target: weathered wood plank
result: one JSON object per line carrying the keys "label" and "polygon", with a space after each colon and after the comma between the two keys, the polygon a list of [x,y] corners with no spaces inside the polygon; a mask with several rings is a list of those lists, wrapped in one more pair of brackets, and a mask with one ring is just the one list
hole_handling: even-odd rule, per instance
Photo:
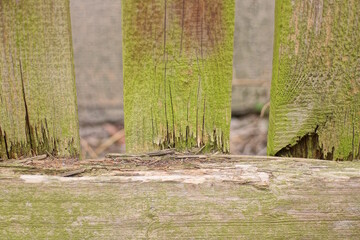
{"label": "weathered wood plank", "polygon": [[358,0],[315,0],[276,0],[275,45],[273,67],[273,77],[271,91],[271,107],[268,144],[268,154],[273,155],[290,156],[331,159],[358,159],[360,152],[360,27],[360,5]]}
{"label": "weathered wood plank", "polygon": [[[236,156],[209,156],[205,159],[176,159],[175,155],[142,159],[121,158],[102,160],[81,161],[63,160],[35,160],[26,164],[21,164],[17,161],[0,162],[0,238],[39,239],[43,238],[62,239],[66,238],[109,239],[272,239],[276,238],[285,239],[357,239],[360,233],[360,162],[337,162],[313,160]],[[85,169],[79,177],[59,177],[64,172],[72,171],[77,169]],[[38,175],[46,173],[54,175]]]}
{"label": "weathered wood plank", "polygon": [[1,0],[0,5],[0,158],[7,159],[46,153],[61,156],[77,156],[79,152],[79,141],[73,57],[69,5],[69,0],[47,1],[28,0],[24,1],[14,0]]}
{"label": "weathered wood plank", "polygon": [[179,149],[206,146],[204,151],[213,151],[229,152],[229,138],[231,111],[231,92],[234,24],[234,0],[147,0],[143,1],[123,0],[122,4],[124,60],[124,102],[126,134],[126,147],[128,152],[141,152],[172,147]]}

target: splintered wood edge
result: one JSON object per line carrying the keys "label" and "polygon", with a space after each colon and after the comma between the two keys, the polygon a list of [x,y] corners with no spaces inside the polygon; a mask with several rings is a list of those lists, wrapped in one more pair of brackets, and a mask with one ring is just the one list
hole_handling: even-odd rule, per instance
{"label": "splintered wood edge", "polygon": [[358,166],[360,172],[360,161],[343,162],[329,161],[314,159],[293,158],[281,157],[258,156],[236,155],[186,155],[175,153],[171,151],[164,151],[160,153],[141,154],[137,155],[117,154],[107,154],[108,158],[80,160],[76,159],[61,159],[47,158],[43,155],[25,159],[0,161],[0,174],[4,176],[35,175],[39,174],[44,175],[64,177],[74,177],[110,175],[123,175],[123,171],[130,172],[161,171],[166,170],[168,175],[173,170],[205,169],[209,167],[222,169],[225,166],[234,166],[238,163],[251,165],[259,167],[260,166],[273,165],[272,168],[276,168],[277,165],[283,169],[290,169],[292,165],[296,162],[313,165],[321,165],[329,168],[347,166]]}

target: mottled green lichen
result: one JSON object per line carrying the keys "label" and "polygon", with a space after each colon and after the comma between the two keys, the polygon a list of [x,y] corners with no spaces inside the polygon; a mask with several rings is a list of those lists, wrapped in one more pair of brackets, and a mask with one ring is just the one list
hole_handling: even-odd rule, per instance
{"label": "mottled green lichen", "polygon": [[22,1],[11,0],[7,1],[0,1],[0,131],[0,158],[14,158],[46,153],[61,156],[79,156],[79,141],[75,81],[71,32],[69,0],[53,1],[45,1],[41,2],[34,0]]}
{"label": "mottled green lichen", "polygon": [[[292,1],[288,0],[276,0],[276,17],[273,71],[271,95],[271,106],[268,142],[268,154],[273,155],[282,154],[280,155],[331,159],[350,159],[359,158],[360,138],[360,64],[360,38],[359,23],[360,7],[355,0]],[[304,142],[306,138],[311,142]],[[312,142],[315,138],[317,143]]]}
{"label": "mottled green lichen", "polygon": [[167,0],[143,1],[122,0],[124,63],[124,97],[126,142],[127,152],[141,152],[156,149],[174,147],[180,150],[196,147],[200,147],[204,151],[214,151],[229,152],[229,138],[231,111],[230,112],[232,69],[234,18],[234,0],[216,1],[201,0],[197,1]]}

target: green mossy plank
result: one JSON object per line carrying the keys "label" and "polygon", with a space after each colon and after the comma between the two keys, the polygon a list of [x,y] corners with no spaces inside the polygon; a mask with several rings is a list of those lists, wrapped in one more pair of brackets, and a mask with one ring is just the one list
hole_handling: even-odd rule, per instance
{"label": "green mossy plank", "polygon": [[126,140],[126,147],[128,152],[141,152],[158,149],[175,148],[181,150],[204,146],[203,151],[212,151],[229,152],[229,137],[231,113],[231,92],[233,49],[234,15],[234,0],[122,0],[124,65],[124,101]]}
{"label": "green mossy plank", "polygon": [[311,160],[240,157],[226,157],[216,156],[215,158],[174,161],[164,159],[165,165],[159,163],[159,158],[152,158],[153,164],[149,164],[146,171],[146,160],[136,163],[122,159],[111,161],[88,162],[88,171],[81,177],[68,178],[42,175],[19,175],[19,171],[29,174],[26,170],[12,167],[4,167],[6,163],[0,163],[0,239],[7,239],[358,239],[360,234],[360,162],[343,162]]}
{"label": "green mossy plank", "polygon": [[70,157],[79,156],[79,140],[75,82],[69,4],[69,0],[50,1],[24,0],[1,0],[0,5],[0,158],[6,159],[47,153],[58,156]]}
{"label": "green mossy plank", "polygon": [[360,147],[360,3],[356,0],[276,0],[276,9],[275,38],[271,98],[271,106],[268,142],[268,154],[273,155],[342,160],[359,159]]}

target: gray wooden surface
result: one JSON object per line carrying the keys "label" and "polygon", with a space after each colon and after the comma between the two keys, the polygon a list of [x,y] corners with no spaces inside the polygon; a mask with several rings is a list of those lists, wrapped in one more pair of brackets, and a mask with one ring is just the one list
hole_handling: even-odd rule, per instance
{"label": "gray wooden surface", "polygon": [[124,157],[113,160],[91,160],[76,162],[72,160],[36,160],[8,161],[0,163],[0,239],[6,239],[251,239],[358,239],[360,232],[360,162],[335,162],[312,160],[235,156],[211,156],[184,157],[172,155],[160,157]]}

